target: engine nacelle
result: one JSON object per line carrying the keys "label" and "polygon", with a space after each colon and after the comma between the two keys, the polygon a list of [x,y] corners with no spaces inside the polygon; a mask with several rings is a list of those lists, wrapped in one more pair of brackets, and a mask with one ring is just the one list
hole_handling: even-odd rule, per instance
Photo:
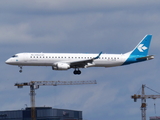
{"label": "engine nacelle", "polygon": [[52,65],[52,69],[55,70],[68,70],[70,67],[71,66],[66,63],[56,63],[53,67]]}

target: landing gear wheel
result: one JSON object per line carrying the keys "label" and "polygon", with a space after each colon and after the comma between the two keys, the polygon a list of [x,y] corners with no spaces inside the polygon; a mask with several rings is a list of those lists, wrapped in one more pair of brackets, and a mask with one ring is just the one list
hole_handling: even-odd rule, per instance
{"label": "landing gear wheel", "polygon": [[78,69],[77,74],[80,75],[81,73],[80,69],[79,71]]}
{"label": "landing gear wheel", "polygon": [[75,71],[72,72],[76,75],[77,73],[76,69]]}
{"label": "landing gear wheel", "polygon": [[82,72],[78,69],[77,71],[76,69],[72,72],[76,75],[80,75],[81,73]]}

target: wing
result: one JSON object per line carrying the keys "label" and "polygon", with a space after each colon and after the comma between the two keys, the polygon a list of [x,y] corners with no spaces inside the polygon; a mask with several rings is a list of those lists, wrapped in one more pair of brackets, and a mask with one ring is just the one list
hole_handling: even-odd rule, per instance
{"label": "wing", "polygon": [[101,51],[97,56],[91,59],[83,60],[78,61],[74,61],[69,63],[71,68],[82,68],[87,67],[88,64],[92,65],[94,64],[92,64],[94,60],[99,58],[102,53]]}

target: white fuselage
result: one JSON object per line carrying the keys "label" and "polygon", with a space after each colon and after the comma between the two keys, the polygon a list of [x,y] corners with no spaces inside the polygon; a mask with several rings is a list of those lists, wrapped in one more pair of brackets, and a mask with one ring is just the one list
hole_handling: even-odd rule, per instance
{"label": "white fuselage", "polygon": [[[72,62],[77,61],[81,61],[91,59],[97,56],[97,54],[85,54],[77,53],[79,54],[69,53],[19,53],[12,57],[7,60],[6,63],[8,64],[22,66],[53,66],[57,63],[65,63],[70,64]],[[119,66],[123,64],[125,62],[129,55],[119,54],[102,54],[99,58],[95,60],[87,66],[90,67],[108,67]]]}

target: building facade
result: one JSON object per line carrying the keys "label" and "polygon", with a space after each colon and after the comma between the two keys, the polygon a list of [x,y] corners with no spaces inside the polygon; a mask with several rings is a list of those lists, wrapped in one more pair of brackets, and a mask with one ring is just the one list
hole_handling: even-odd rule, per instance
{"label": "building facade", "polygon": [[160,120],[160,116],[153,116],[155,117],[150,117],[150,120]]}
{"label": "building facade", "polygon": [[[36,120],[82,120],[82,111],[78,111],[63,109],[57,109],[50,107],[36,107],[35,111],[36,115]],[[25,110],[21,110],[5,111],[0,111],[0,120],[31,120],[31,108],[26,108]]]}

